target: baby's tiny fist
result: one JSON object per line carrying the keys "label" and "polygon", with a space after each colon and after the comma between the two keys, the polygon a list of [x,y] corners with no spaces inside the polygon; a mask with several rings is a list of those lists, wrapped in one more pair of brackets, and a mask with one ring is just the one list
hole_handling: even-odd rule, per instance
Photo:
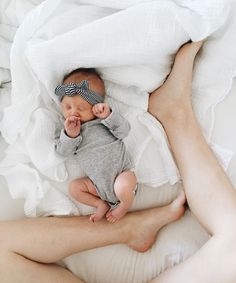
{"label": "baby's tiny fist", "polygon": [[109,106],[109,105],[104,103],[104,109],[103,113],[104,113],[106,119],[111,113],[111,110]]}
{"label": "baby's tiny fist", "polygon": [[99,103],[95,105],[93,109],[94,115],[98,117],[99,118],[103,119],[107,118],[110,114],[111,113],[109,105],[105,103]]}
{"label": "baby's tiny fist", "polygon": [[71,116],[67,118],[64,125],[65,126],[65,130],[68,136],[72,138],[73,138],[77,137],[80,133],[81,123],[79,118],[75,116]]}

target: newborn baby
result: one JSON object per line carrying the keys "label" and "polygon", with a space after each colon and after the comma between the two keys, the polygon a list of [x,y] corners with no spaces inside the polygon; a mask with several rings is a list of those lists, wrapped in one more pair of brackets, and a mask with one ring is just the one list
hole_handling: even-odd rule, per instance
{"label": "newborn baby", "polygon": [[65,119],[64,126],[59,137],[56,140],[56,151],[63,156],[76,155],[82,168],[86,175],[86,177],[76,179],[71,182],[69,188],[70,195],[78,201],[84,204],[92,206],[97,208],[96,213],[89,217],[92,222],[98,221],[106,215],[107,220],[111,222],[115,222],[123,217],[131,206],[134,198],[137,186],[137,182],[136,177],[133,171],[133,165],[130,157],[122,140],[127,136],[130,130],[130,126],[127,120],[123,118],[120,114],[111,109],[108,104],[104,103],[105,89],[103,81],[94,69],[81,68],[73,71],[64,78],[63,84],[56,87],[55,92],[60,102],[63,115]]}

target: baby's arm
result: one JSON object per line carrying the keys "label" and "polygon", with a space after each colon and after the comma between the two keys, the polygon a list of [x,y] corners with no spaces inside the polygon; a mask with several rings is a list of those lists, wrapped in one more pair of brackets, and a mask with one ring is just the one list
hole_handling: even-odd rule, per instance
{"label": "baby's arm", "polygon": [[75,153],[78,148],[78,146],[82,140],[82,135],[81,137],[80,132],[81,124],[79,118],[75,116],[71,116],[67,117],[64,123],[64,129],[61,131],[60,136],[57,137],[55,141],[55,146],[56,152],[63,156],[67,156],[73,154],[71,153]]}
{"label": "baby's arm", "polygon": [[112,111],[110,115],[105,119],[104,119],[100,122],[105,125],[116,138],[120,139],[124,139],[128,134],[131,128],[129,122],[117,112]]}
{"label": "baby's arm", "polygon": [[77,149],[82,140],[82,136],[80,135],[75,138],[72,138],[70,137],[66,134],[64,129],[62,129],[59,137],[56,137],[55,142],[55,148],[56,152],[63,156],[67,156],[71,155],[76,152]]}

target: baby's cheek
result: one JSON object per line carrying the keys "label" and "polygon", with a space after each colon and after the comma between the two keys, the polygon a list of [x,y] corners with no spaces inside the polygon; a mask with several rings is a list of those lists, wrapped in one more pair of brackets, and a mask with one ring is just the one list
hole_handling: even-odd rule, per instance
{"label": "baby's cheek", "polygon": [[63,110],[65,111],[62,111],[63,116],[66,120],[68,118],[68,114],[67,111]]}

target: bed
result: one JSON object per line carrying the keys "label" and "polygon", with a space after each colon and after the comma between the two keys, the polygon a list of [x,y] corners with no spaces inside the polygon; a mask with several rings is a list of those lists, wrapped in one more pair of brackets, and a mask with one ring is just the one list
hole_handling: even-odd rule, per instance
{"label": "bed", "polygon": [[[137,173],[141,187],[137,194],[132,210],[165,205],[173,200],[181,187],[181,181],[162,128],[147,112],[148,93],[161,84],[170,69],[175,53],[179,46],[190,38],[195,41],[207,37],[203,50],[196,63],[193,86],[193,101],[194,109],[206,138],[234,185],[236,184],[236,136],[234,132],[235,125],[236,87],[236,56],[235,51],[236,39],[234,34],[236,6],[234,2],[215,1],[216,10],[208,14],[211,1],[207,1],[203,4],[193,6],[192,1],[61,1],[47,1],[35,0],[15,1],[1,1],[0,8],[0,117],[1,121],[0,152],[1,161],[0,166],[0,216],[1,220],[54,215],[72,215],[89,214],[94,210],[85,206],[80,206],[67,197],[68,182],[76,176],[78,164],[74,160],[68,161],[52,157],[44,162],[38,157],[41,153],[51,155],[46,149],[52,145],[52,135],[44,129],[38,132],[46,122],[52,132],[60,117],[53,95],[53,86],[60,81],[62,74],[76,67],[70,55],[74,53],[73,44],[71,48],[64,46],[67,55],[65,62],[57,59],[62,56],[63,48],[55,49],[58,44],[70,41],[74,32],[78,32],[85,42],[80,48],[80,55],[77,59],[87,68],[88,61],[98,68],[104,78],[108,95],[108,101],[129,119],[134,130],[126,143],[135,158]],[[147,282],[166,269],[193,255],[210,237],[188,209],[183,218],[161,229],[153,248],[144,254],[138,253],[121,244],[80,253],[64,259],[62,263],[86,282],[96,283]],[[128,54],[115,47],[110,56],[100,58],[102,53],[92,56],[91,42],[86,41],[88,36],[95,29],[106,27],[111,16],[114,26],[103,30],[108,39],[113,28],[117,30],[118,35],[128,36],[137,26],[132,27],[131,22],[136,20],[140,10],[148,15],[147,19],[143,16],[143,25],[147,25],[152,32],[146,42],[145,49],[136,50],[135,54],[128,59]],[[155,13],[149,14],[151,10],[161,14],[168,9],[176,13],[176,23],[168,17],[159,18],[157,23],[150,20],[151,16],[155,19]],[[175,41],[165,38],[157,43],[152,36],[164,36],[168,31],[158,28],[162,25],[168,26],[170,32],[174,32]],[[169,51],[157,54],[158,60],[151,67],[154,49],[157,45]],[[47,135],[44,149],[35,148],[35,140]],[[130,24],[127,32],[121,29],[119,24],[129,17]],[[140,39],[138,34],[133,39],[136,47]],[[78,12],[82,15],[88,13],[88,17],[77,19]],[[72,21],[62,25],[69,15]],[[32,106],[32,111],[27,110],[26,106]],[[14,121],[19,121],[19,125],[15,126]],[[196,32],[196,22],[200,26]],[[21,122],[19,113],[24,116]],[[149,63],[144,66],[144,59]],[[141,75],[134,76],[134,71]],[[59,30],[57,21],[61,22]],[[53,69],[49,66],[57,64]],[[28,190],[32,184],[34,189]],[[106,273],[108,264],[110,271]],[[30,22],[34,27],[28,27]],[[48,120],[56,122],[50,124]],[[91,25],[96,21],[96,26]]]}

